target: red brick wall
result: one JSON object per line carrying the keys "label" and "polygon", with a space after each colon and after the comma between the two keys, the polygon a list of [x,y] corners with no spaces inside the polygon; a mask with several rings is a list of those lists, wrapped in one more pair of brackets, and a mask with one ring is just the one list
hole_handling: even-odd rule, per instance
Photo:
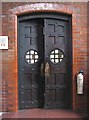
{"label": "red brick wall", "polygon": [[[4,2],[6,3],[2,3],[2,35],[6,35],[9,36],[9,49],[7,50],[3,50],[2,53],[2,77],[3,82],[5,85],[3,92],[4,90],[5,92],[5,96],[3,93],[3,98],[6,98],[4,102],[3,111],[18,111],[18,75],[17,50],[17,15],[30,12],[37,11],[35,12],[42,11],[49,11],[54,12],[52,11],[60,12],[73,15],[72,16],[72,42],[73,46],[72,50],[73,54],[73,62],[72,66],[73,68],[72,87],[72,91],[73,95],[72,96],[72,104],[73,110],[79,111],[85,113],[86,113],[87,105],[87,91],[88,77],[87,77],[89,70],[87,66],[87,57],[89,57],[88,55],[87,48],[87,3],[43,3],[39,3],[31,5],[33,3],[22,3],[24,2],[18,3],[8,3]],[[84,94],[82,95],[77,95],[76,92],[76,82],[75,75],[78,73],[81,68],[84,70]]]}
{"label": "red brick wall", "polygon": [[88,70],[87,73],[88,71],[87,78],[87,83],[88,87],[87,92],[88,96],[87,94],[88,98],[88,102],[87,100],[88,108],[88,119],[89,117],[89,3],[88,1],[87,8],[87,14],[88,12],[87,16],[88,24],[87,25],[88,29],[87,38],[87,52],[88,60],[87,58],[88,62]]}

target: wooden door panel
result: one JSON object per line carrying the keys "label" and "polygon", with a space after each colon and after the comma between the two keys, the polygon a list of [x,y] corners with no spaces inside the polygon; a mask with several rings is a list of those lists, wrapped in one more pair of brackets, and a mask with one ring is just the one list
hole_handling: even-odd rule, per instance
{"label": "wooden door panel", "polygon": [[[33,19],[25,20],[21,22],[19,22],[19,48],[18,46],[19,52],[19,101],[20,109],[25,109],[38,107],[53,108],[66,108],[70,103],[70,91],[69,93],[70,87],[70,74],[67,70],[71,70],[70,65],[71,59],[70,58],[71,56],[70,47],[68,43],[68,37],[69,35],[68,30],[69,32],[68,25],[69,25],[68,21],[54,18],[53,19],[47,18],[46,17],[42,19]],[[50,67],[50,69],[49,76],[46,76],[45,71],[45,64],[48,63]],[[43,63],[43,70],[41,70],[41,69]],[[32,51],[30,52],[31,49]],[[53,59],[52,57],[53,54]]]}
{"label": "wooden door panel", "polygon": [[[67,45],[66,47],[66,39],[67,41],[66,35],[67,31],[66,33],[66,22],[64,21],[53,19],[45,19],[44,21],[45,31],[44,35],[45,39],[45,58],[46,64],[48,61],[50,68],[50,75],[49,77],[45,77],[45,107],[48,108],[52,108],[53,105],[53,108],[65,108],[67,103],[67,101],[65,105],[65,100],[68,101],[66,96],[68,95],[66,93],[67,87],[66,83],[67,77],[65,77],[67,73],[66,68],[67,67],[66,62],[67,57],[65,56],[67,56],[66,49]],[[53,58],[52,60],[56,61],[54,62],[58,61],[57,56],[57,52],[56,54],[55,50],[58,51],[58,50],[63,52],[64,57],[62,61],[62,62],[57,63],[56,65],[56,63],[52,63],[51,59],[50,58],[50,54],[53,53]]]}
{"label": "wooden door panel", "polygon": [[20,102],[20,109],[26,109],[35,107],[39,107],[39,97],[38,99],[39,93],[39,82],[40,78],[39,80],[40,74],[40,62],[42,61],[40,56],[41,56],[42,53],[39,52],[42,51],[43,53],[43,49],[42,47],[44,46],[40,46],[40,50],[39,47],[39,41],[41,45],[42,44],[44,43],[41,43],[43,39],[42,33],[43,27],[41,22],[39,21],[41,20],[28,20],[26,21],[20,22],[20,32],[19,30],[20,35],[19,46],[20,44],[19,48],[20,46],[19,55],[19,77],[20,81],[19,88],[20,86],[19,90],[20,88],[19,95],[21,96],[19,100]]}

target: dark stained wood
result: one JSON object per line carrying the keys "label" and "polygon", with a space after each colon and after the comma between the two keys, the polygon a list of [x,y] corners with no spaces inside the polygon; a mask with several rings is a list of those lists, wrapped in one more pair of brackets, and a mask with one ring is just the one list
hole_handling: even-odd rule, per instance
{"label": "dark stained wood", "polygon": [[[68,90],[69,86],[67,80],[67,74],[68,72],[66,68],[68,67],[67,64],[66,59],[71,59],[67,57],[67,53],[66,49],[68,49],[66,42],[68,42],[67,39],[67,33],[66,29],[67,31],[66,21],[53,19],[44,19],[44,23],[45,29],[44,33],[45,43],[45,61],[49,63],[50,67],[50,77],[48,78],[45,77],[45,108],[65,108],[69,105],[69,101],[67,96],[69,95],[70,96],[69,92],[67,95],[66,91]],[[62,51],[64,55],[64,57],[63,61],[56,64],[54,64],[50,61],[50,57],[49,56],[51,52],[52,51],[56,49],[58,49]]]}
{"label": "dark stained wood", "polygon": [[[52,18],[52,14],[48,19],[48,15],[42,15],[37,17],[37,15],[33,15],[32,17],[28,19],[29,20],[23,18],[19,18],[19,33],[18,49],[19,55],[19,104],[19,109],[40,108],[38,107],[50,108],[54,109],[55,108],[61,109],[70,108],[71,106],[71,76],[72,72],[71,63],[72,56],[71,47],[71,35],[70,29],[71,31],[71,25],[70,18],[68,17],[63,17],[67,19],[62,20],[64,19],[60,17],[59,18],[61,19],[56,18],[56,15],[53,15],[54,17]],[[33,64],[28,64],[25,59],[26,52],[30,50],[34,50],[38,52],[39,58],[38,62],[37,62]],[[64,57],[62,61],[56,64],[52,63],[50,57],[51,52],[56,49],[57,49],[63,53]],[[50,68],[49,76],[47,78],[45,71],[45,67],[46,63],[48,63]],[[36,16],[36,20],[35,18],[34,16]],[[43,69],[42,67],[43,64]]]}
{"label": "dark stained wood", "polygon": [[[19,48],[19,83],[20,81],[19,86],[19,104],[20,108],[18,109],[26,109],[35,107],[39,107],[40,106],[39,103],[40,103],[39,100],[39,93],[40,89],[39,91],[40,86],[39,88],[40,83],[39,79],[40,73],[40,65],[41,61],[43,61],[43,43],[42,30],[43,30],[42,21],[35,19],[37,20],[30,20],[24,21],[19,23],[20,28],[20,32],[18,33],[20,33]],[[25,57],[26,53],[30,50],[34,50],[38,52],[39,57],[41,56],[42,58],[42,59],[40,57],[39,59],[39,61],[33,64],[28,64],[25,59]]]}

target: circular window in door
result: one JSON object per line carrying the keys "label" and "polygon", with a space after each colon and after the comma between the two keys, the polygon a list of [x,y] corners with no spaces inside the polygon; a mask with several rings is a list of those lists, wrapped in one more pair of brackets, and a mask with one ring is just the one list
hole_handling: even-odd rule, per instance
{"label": "circular window in door", "polygon": [[25,59],[28,64],[33,64],[37,62],[39,58],[38,53],[36,50],[31,50],[27,51],[25,55]]}
{"label": "circular window in door", "polygon": [[56,49],[52,51],[51,50],[50,57],[51,62],[55,64],[58,63],[62,62],[63,58],[64,58],[64,54],[62,50]]}

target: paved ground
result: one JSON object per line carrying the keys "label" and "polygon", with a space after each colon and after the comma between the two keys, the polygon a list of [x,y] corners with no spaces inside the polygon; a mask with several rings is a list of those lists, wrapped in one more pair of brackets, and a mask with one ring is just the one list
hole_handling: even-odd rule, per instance
{"label": "paved ground", "polygon": [[2,117],[3,118],[41,118],[43,120],[43,118],[50,118],[48,119],[53,118],[57,119],[55,118],[59,119],[58,118],[61,120],[63,118],[67,119],[68,117],[68,120],[72,119],[71,120],[74,118],[76,118],[76,120],[78,119],[79,120],[85,120],[83,117],[76,113],[72,111],[68,110],[53,110],[39,109],[28,109],[30,110],[25,110],[17,112],[7,113],[3,114]]}

